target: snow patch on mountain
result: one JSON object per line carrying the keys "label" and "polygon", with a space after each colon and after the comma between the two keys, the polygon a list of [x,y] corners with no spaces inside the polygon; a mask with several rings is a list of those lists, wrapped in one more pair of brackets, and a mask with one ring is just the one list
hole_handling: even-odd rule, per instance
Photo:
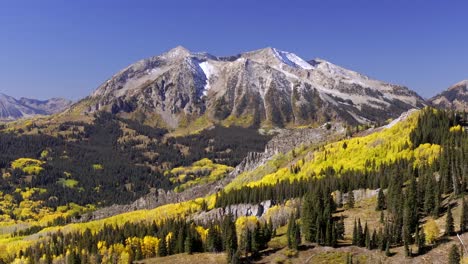
{"label": "snow patch on mountain", "polygon": [[314,67],[296,55],[292,53],[278,50],[273,48],[274,49],[272,49],[276,57],[282,61],[284,63],[292,67],[299,67],[306,70],[310,70],[314,68]]}
{"label": "snow patch on mountain", "polygon": [[216,73],[215,67],[207,61],[206,61],[199,63],[199,66],[202,70],[206,78],[206,83],[204,87],[203,94],[205,96],[206,96],[208,91],[210,88],[210,84],[212,81],[211,77]]}

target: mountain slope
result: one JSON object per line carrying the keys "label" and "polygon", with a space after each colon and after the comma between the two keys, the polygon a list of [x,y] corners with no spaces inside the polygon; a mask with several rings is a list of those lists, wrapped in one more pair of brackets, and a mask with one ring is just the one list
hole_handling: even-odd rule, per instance
{"label": "mountain slope", "polygon": [[464,80],[457,83],[450,87],[446,90],[439,94],[428,100],[429,103],[436,107],[447,109],[452,109],[460,111],[468,111],[468,80]]}
{"label": "mountain slope", "polygon": [[71,101],[61,98],[54,98],[47,100],[40,100],[24,98],[21,98],[18,100],[10,96],[0,93],[0,121],[10,121],[15,120],[20,118],[29,117],[36,115],[47,115],[56,113],[62,111],[71,105]]}
{"label": "mountain slope", "polygon": [[143,60],[129,66],[116,74],[99,87],[93,94],[75,105],[75,109],[83,109],[87,113],[103,110],[129,117],[137,116],[156,119],[169,128],[176,128],[204,117],[211,122],[249,126],[295,126],[309,124],[320,124],[329,120],[338,120],[353,124],[360,124],[374,122],[382,122],[412,108],[419,108],[425,104],[423,99],[407,88],[378,81],[319,59],[306,61],[294,54],[272,48],[267,48],[228,57],[216,57],[206,53],[193,53],[182,47],[177,47],[161,55]]}

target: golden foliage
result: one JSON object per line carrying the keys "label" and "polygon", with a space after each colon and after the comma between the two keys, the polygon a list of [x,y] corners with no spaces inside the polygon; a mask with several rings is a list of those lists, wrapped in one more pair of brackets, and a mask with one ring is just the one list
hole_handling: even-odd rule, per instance
{"label": "golden foliage", "polygon": [[424,226],[424,232],[427,245],[428,244],[430,244],[434,243],[437,239],[440,233],[440,230],[436,222],[432,218],[428,220]]}

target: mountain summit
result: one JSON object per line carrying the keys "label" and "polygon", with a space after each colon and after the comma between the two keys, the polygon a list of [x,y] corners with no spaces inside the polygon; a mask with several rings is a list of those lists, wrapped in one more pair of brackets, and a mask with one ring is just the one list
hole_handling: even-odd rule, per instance
{"label": "mountain summit", "polygon": [[22,118],[30,117],[36,115],[47,115],[56,113],[62,111],[71,105],[71,101],[61,98],[54,98],[47,100],[40,100],[24,98],[16,99],[10,96],[0,93],[0,121],[10,121]]}
{"label": "mountain summit", "polygon": [[468,80],[464,80],[453,85],[446,90],[432,98],[428,100],[432,105],[440,108],[451,109],[461,111],[468,111]]}
{"label": "mountain summit", "polygon": [[179,46],[160,55],[136,62],[114,75],[104,83],[90,96],[78,103],[86,114],[103,110],[118,114],[132,116],[136,115],[161,121],[167,127],[176,128],[182,123],[192,122],[201,117],[216,122],[228,122],[232,124],[252,126],[295,126],[314,123],[318,124],[331,120],[337,120],[352,124],[359,124],[384,121],[398,116],[409,109],[422,107],[425,101],[414,92],[405,87],[379,81],[320,59],[306,61],[293,53],[269,47],[232,56],[219,57],[204,53],[196,53]]}

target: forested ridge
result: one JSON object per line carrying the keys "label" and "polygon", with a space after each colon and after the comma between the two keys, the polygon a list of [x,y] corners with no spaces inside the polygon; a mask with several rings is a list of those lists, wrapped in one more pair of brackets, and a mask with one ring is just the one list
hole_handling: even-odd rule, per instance
{"label": "forested ridge", "polygon": [[[188,166],[197,161],[208,158],[217,164],[235,166],[251,151],[262,151],[270,136],[263,136],[253,129],[233,127],[216,127],[191,135],[180,137],[166,137],[168,130],[149,127],[130,120],[120,118],[104,112],[96,115],[93,123],[67,122],[60,124],[58,136],[46,135],[32,123],[30,130],[38,129],[36,135],[24,134],[18,131],[0,133],[0,196],[5,200],[0,205],[0,217],[5,221],[28,220],[36,220],[64,206],[69,207],[74,204],[85,208],[74,210],[73,217],[77,217],[87,209],[117,204],[129,204],[154,189],[172,190],[183,184],[188,185],[183,181],[171,181],[166,172],[178,166]],[[192,174],[192,181],[204,175]],[[32,210],[24,214],[26,207]],[[226,168],[222,173],[228,173]]]}
{"label": "forested ridge", "polygon": [[[363,169],[325,167],[316,175],[305,178],[280,179],[275,183],[263,183],[224,190],[216,194],[212,206],[202,201],[201,210],[206,211],[243,203],[257,204],[269,200],[274,204],[280,205],[292,199],[299,199],[301,204],[290,213],[286,234],[288,247],[292,250],[300,250],[300,246],[308,243],[332,247],[353,245],[371,250],[380,250],[391,258],[393,248],[404,247],[406,257],[413,257],[425,254],[442,238],[435,220],[445,216],[444,237],[466,232],[468,225],[468,210],[465,204],[464,194],[467,188],[467,161],[468,149],[467,116],[463,113],[449,112],[427,108],[418,113],[417,124],[410,134],[407,147],[416,150],[425,144],[439,144],[441,150],[437,158],[423,163],[413,158],[400,158],[377,164],[372,160],[366,160]],[[227,252],[227,262],[234,263],[255,259],[276,235],[277,226],[268,220],[264,221],[253,220],[253,224],[245,224],[249,218],[227,215],[222,220],[203,223],[185,219],[171,219],[155,222],[128,222],[122,225],[106,225],[98,230],[85,229],[78,232],[65,233],[59,232],[52,233],[43,240],[3,261],[9,261],[14,258],[44,263],[60,262],[71,263],[101,262],[106,263],[125,263],[144,258],[185,252],[190,254],[196,252]],[[380,212],[379,226],[370,226],[359,218],[353,219],[354,224],[351,238],[345,236],[343,213],[355,206],[354,190],[371,189],[378,193],[373,210]],[[292,175],[299,173],[308,162],[302,159],[287,168]],[[462,206],[459,226],[454,225],[452,210],[454,206]],[[53,246],[44,247],[48,243]],[[341,143],[342,148],[348,147]],[[455,203],[461,199],[461,204]]]}

